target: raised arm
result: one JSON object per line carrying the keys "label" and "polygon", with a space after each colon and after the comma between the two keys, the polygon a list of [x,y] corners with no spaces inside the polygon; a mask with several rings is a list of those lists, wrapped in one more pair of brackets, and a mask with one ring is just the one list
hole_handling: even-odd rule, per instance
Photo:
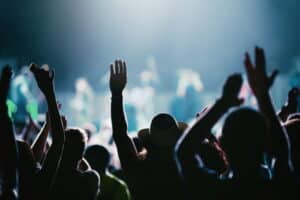
{"label": "raised arm", "polygon": [[8,65],[3,68],[0,80],[0,174],[2,179],[1,186],[2,194],[0,194],[0,199],[15,199],[16,197],[15,192],[17,192],[17,162],[18,158],[16,142],[14,132],[12,121],[9,117],[8,113],[8,109],[6,103],[7,98],[10,85],[11,78],[13,73],[11,68]]}
{"label": "raised arm", "polygon": [[196,156],[196,149],[199,145],[209,134],[211,129],[215,124],[229,109],[233,107],[238,106],[243,103],[243,100],[238,98],[239,91],[242,85],[242,77],[238,74],[234,74],[228,78],[223,88],[223,92],[222,97],[218,99],[212,107],[207,109],[205,113],[201,115],[191,127],[183,135],[178,142],[175,148],[177,165],[180,173],[183,178],[187,180],[193,179],[197,179],[196,174],[201,171],[200,167],[205,167],[201,163],[201,158]]}
{"label": "raised arm", "polygon": [[297,99],[300,94],[300,92],[299,88],[294,87],[289,91],[288,95],[288,99],[286,103],[282,107],[278,114],[278,115],[282,122],[285,122],[287,120],[288,116],[292,114],[297,112],[298,108],[298,104]]}
{"label": "raised arm", "polygon": [[39,125],[35,122],[34,121],[31,117],[29,113],[28,115],[28,122],[26,122],[26,124],[22,130],[20,135],[22,135],[22,138],[25,142],[30,143],[32,142],[30,140],[29,142],[29,137],[32,132],[37,134],[40,131],[41,127],[39,127]]}
{"label": "raised arm", "polygon": [[249,84],[257,100],[259,108],[266,118],[269,126],[269,134],[270,152],[274,155],[278,162],[277,162],[281,172],[289,172],[292,170],[292,166],[290,156],[290,145],[288,137],[284,128],[281,124],[273,106],[271,96],[270,98],[269,90],[273,83],[278,72],[275,70],[270,77],[268,76],[266,70],[266,64],[264,52],[263,48],[255,47],[255,64],[253,64],[248,53],[246,53],[244,62]]}
{"label": "raised arm", "polygon": [[54,90],[54,83],[53,85],[54,75],[53,70],[47,70],[40,68],[35,64],[30,65],[30,69],[34,75],[34,76],[39,87],[45,96],[48,105],[48,109],[49,115],[51,121],[52,135],[52,143],[50,148],[46,156],[43,167],[39,175],[40,181],[44,190],[45,195],[50,192],[53,183],[55,179],[58,167],[61,159],[65,137],[62,123],[58,108]]}
{"label": "raised arm", "polygon": [[110,65],[110,88],[112,96],[111,101],[111,115],[113,131],[113,138],[116,143],[120,160],[124,170],[128,170],[137,160],[137,152],[133,142],[127,134],[127,124],[124,111],[123,104],[123,98],[122,93],[126,85],[127,81],[126,63],[119,60],[118,59],[115,63]]}
{"label": "raised arm", "polygon": [[35,157],[36,161],[41,163],[45,155],[46,149],[46,145],[48,136],[50,129],[50,122],[49,115],[50,114],[46,113],[46,119],[36,138],[31,146],[31,148]]}

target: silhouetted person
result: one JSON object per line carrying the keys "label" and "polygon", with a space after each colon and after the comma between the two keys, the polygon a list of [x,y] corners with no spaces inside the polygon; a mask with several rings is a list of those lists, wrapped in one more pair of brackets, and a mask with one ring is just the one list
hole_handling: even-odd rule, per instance
{"label": "silhouetted person", "polygon": [[111,112],[113,131],[113,138],[116,143],[123,171],[133,199],[182,199],[183,197],[181,182],[180,182],[173,157],[174,146],[181,133],[184,132],[174,118],[167,114],[160,114],[153,118],[149,129],[143,131],[149,139],[146,145],[147,155],[144,157],[139,156],[135,146],[132,140],[127,134],[127,125],[123,107],[122,92],[125,87],[127,80],[126,66],[125,62],[120,61],[116,61],[115,65],[111,65],[110,88],[112,93]]}
{"label": "silhouetted person", "polygon": [[76,128],[70,128],[65,130],[65,141],[63,154],[60,167],[58,171],[58,175],[54,186],[54,190],[52,198],[56,199],[93,200],[97,198],[98,192],[100,182],[98,174],[92,170],[85,171],[83,172],[78,169],[78,165],[83,157],[84,150],[86,145],[86,136],[83,130]]}
{"label": "silhouetted person", "polygon": [[17,145],[16,143],[14,130],[12,121],[9,117],[8,112],[8,108],[6,102],[10,85],[11,80],[13,73],[12,69],[8,65],[3,68],[1,72],[0,83],[0,200],[11,199],[15,199],[19,196],[19,192],[17,178],[17,174],[18,170],[17,169],[18,165],[17,164],[19,159],[18,154]]}
{"label": "silhouetted person", "polygon": [[85,153],[85,157],[93,169],[97,171],[99,173],[101,182],[100,188],[100,192],[98,196],[98,200],[127,200],[131,199],[129,191],[127,186],[126,183],[119,179],[113,175],[108,171],[108,167],[110,162],[110,155],[108,151],[105,147],[98,145],[94,145],[87,148]]}
{"label": "silhouetted person", "polygon": [[[48,199],[51,191],[52,191],[52,187],[56,177],[57,170],[61,156],[64,140],[64,132],[61,123],[60,118],[56,104],[56,100],[53,86],[54,74],[47,70],[42,69],[33,63],[30,68],[34,76],[39,87],[44,94],[47,100],[49,113],[50,118],[53,124],[52,143],[46,156],[44,164],[39,168],[37,167],[37,163],[29,146],[23,142],[18,142],[18,167],[18,178],[19,182],[18,189],[18,199],[32,200],[37,199]],[[8,138],[2,142],[6,143],[0,145],[1,147],[10,146],[10,150],[5,151],[6,155],[10,156],[10,162],[8,159],[5,163],[10,164],[11,168],[9,174],[12,175],[12,171],[15,169],[11,162],[16,159],[14,154],[14,150],[13,126],[8,117],[4,118],[1,118],[1,123],[6,123],[0,126],[5,130],[11,133]],[[6,84],[5,92],[1,94],[1,109],[5,110],[6,106],[2,98],[6,98],[9,84]]]}
{"label": "silhouetted person", "polygon": [[[244,108],[233,112],[226,119],[223,128],[223,134],[221,140],[221,144],[227,155],[230,166],[229,175],[220,177],[214,171],[207,169],[200,155],[195,156],[195,147],[199,141],[203,141],[215,123],[231,108],[241,104],[243,100],[238,98],[242,82],[241,75],[234,75],[230,76],[224,86],[222,97],[200,118],[195,123],[182,137],[179,141],[176,148],[178,165],[178,168],[194,199],[206,198],[209,199],[227,198],[238,199],[259,199],[279,197],[288,193],[281,187],[287,178],[292,173],[291,169],[289,155],[289,143],[284,130],[276,116],[268,91],[274,80],[276,72],[270,77],[266,76],[264,54],[262,49],[256,47],[256,67],[252,63],[247,53],[245,62],[249,83],[257,99],[259,107],[264,116],[253,110]],[[270,145],[268,152],[277,159],[274,171],[274,182],[271,182],[270,177],[266,175],[266,169],[262,168],[263,160],[263,154]],[[271,126],[268,130],[267,122]]]}

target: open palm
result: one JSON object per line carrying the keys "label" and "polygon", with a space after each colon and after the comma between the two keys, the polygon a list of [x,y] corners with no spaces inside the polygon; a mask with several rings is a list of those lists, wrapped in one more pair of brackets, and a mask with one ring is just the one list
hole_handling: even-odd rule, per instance
{"label": "open palm", "polygon": [[121,94],[125,87],[127,82],[127,76],[126,63],[120,60],[116,60],[115,63],[110,65],[110,87],[112,94]]}

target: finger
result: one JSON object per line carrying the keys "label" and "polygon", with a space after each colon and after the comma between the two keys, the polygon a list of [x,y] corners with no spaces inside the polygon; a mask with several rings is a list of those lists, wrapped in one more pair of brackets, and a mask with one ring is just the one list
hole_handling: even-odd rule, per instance
{"label": "finger", "polygon": [[254,54],[255,68],[259,65],[259,47],[257,46],[255,46],[255,48],[254,52],[255,50]]}
{"label": "finger", "polygon": [[252,75],[253,73],[253,69],[254,71],[253,66],[253,64],[252,63],[248,52],[246,52],[245,55],[244,64],[246,72],[248,76],[248,77]]}
{"label": "finger", "polygon": [[124,69],[123,62],[124,61],[120,60],[120,67],[119,71],[120,69],[120,74],[123,74],[124,73]]}
{"label": "finger", "polygon": [[121,70],[121,72],[124,76],[125,72],[125,62],[123,60],[121,64],[122,65]]}
{"label": "finger", "polygon": [[257,69],[264,73],[266,73],[266,67],[265,54],[263,49],[262,48],[258,48],[257,63],[256,65]]}
{"label": "finger", "polygon": [[118,60],[118,74],[121,74],[122,62],[121,60]]}
{"label": "finger", "polygon": [[114,75],[114,65],[112,64],[110,64],[110,74],[111,76]]}
{"label": "finger", "polygon": [[275,80],[275,79],[279,73],[279,71],[278,70],[274,70],[269,78],[269,86],[270,88],[273,84]]}
{"label": "finger", "polygon": [[117,73],[118,69],[117,71],[118,65],[118,60],[115,60],[114,67],[114,74],[118,74]]}
{"label": "finger", "polygon": [[119,60],[116,60],[115,63],[115,74],[118,74],[119,72]]}

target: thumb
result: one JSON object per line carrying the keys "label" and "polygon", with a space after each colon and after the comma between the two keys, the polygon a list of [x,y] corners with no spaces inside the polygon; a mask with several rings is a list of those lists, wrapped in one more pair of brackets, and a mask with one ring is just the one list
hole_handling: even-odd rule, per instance
{"label": "thumb", "polygon": [[279,72],[278,70],[274,70],[269,78],[269,84],[268,82],[269,85],[269,89],[273,84],[274,82],[276,77],[278,76]]}

